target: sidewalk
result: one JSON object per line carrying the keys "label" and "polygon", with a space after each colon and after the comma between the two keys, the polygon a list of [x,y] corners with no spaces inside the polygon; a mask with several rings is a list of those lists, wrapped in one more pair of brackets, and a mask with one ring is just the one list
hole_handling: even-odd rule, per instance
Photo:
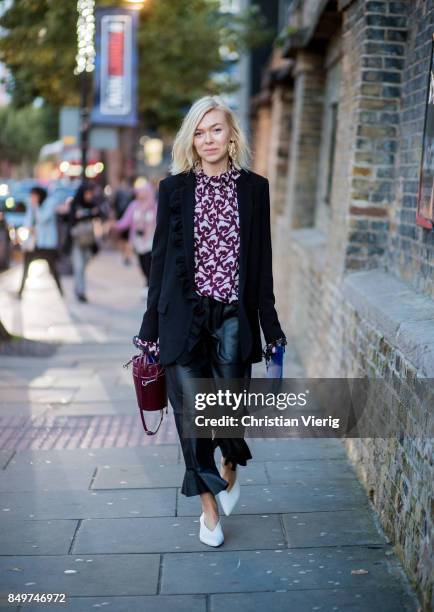
{"label": "sidewalk", "polygon": [[[143,435],[129,372],[121,367],[134,351],[130,340],[139,327],[145,303],[140,298],[141,280],[137,267],[123,267],[118,253],[102,252],[89,267],[89,304],[78,304],[73,297],[71,277],[64,278],[66,297],[63,303],[43,265],[35,266],[21,303],[10,294],[19,285],[19,268],[0,276],[0,318],[9,330],[37,340],[63,343],[55,354],[47,357],[0,356],[0,459],[2,466],[0,481],[0,593],[4,602],[8,593],[66,593],[67,604],[50,604],[48,610],[86,611],[101,608],[118,612],[215,612],[223,610],[242,612],[322,611],[383,612],[417,611],[418,607],[391,547],[377,528],[366,496],[346,458],[342,442],[330,439],[248,440],[254,457],[246,468],[240,468],[242,496],[233,516],[221,518],[226,540],[220,549],[211,549],[198,541],[200,505],[197,498],[185,498],[179,491],[184,470],[171,410],[157,436],[148,438]],[[0,609],[32,612],[46,609],[42,603],[20,605],[3,603]],[[303,372],[288,349],[285,377],[301,376]],[[260,363],[253,375],[263,376],[263,367]]]}

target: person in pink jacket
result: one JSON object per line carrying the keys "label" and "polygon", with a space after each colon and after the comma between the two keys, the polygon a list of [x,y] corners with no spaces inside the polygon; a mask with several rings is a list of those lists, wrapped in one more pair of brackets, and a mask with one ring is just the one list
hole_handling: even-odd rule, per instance
{"label": "person in pink jacket", "polygon": [[138,258],[143,275],[145,276],[146,284],[144,293],[147,294],[147,287],[149,280],[151,261],[151,255],[152,245],[156,224],[157,203],[154,189],[150,182],[148,181],[135,187],[135,199],[130,203],[122,216],[113,226],[116,231],[120,232],[129,229],[129,241]]}

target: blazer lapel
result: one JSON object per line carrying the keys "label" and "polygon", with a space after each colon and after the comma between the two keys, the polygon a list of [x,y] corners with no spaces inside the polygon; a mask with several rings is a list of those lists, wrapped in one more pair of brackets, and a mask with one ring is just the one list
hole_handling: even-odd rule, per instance
{"label": "blazer lapel", "polygon": [[240,246],[239,269],[239,292],[240,300],[246,281],[247,263],[252,212],[252,187],[249,173],[242,169],[236,182],[237,186],[237,194],[239,215],[240,233]]}
{"label": "blazer lapel", "polygon": [[182,195],[182,218],[185,254],[188,273],[192,287],[194,287],[194,223],[195,201],[195,196],[196,178],[194,172],[190,171],[183,176],[185,184]]}

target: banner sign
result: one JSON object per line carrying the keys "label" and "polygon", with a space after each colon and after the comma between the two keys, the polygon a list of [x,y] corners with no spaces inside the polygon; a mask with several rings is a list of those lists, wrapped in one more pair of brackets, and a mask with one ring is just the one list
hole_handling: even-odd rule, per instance
{"label": "banner sign", "polygon": [[124,126],[133,126],[137,124],[137,68],[138,64],[137,51],[137,13],[134,9],[110,8],[96,9],[96,55],[94,85],[95,98],[94,105],[91,115],[91,123],[98,124]]}

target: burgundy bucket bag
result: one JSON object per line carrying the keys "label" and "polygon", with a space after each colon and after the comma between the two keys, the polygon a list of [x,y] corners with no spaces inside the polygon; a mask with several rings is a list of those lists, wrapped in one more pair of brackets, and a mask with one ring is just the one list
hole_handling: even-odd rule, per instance
{"label": "burgundy bucket bag", "polygon": [[[167,392],[164,366],[158,363],[151,361],[146,353],[136,355],[127,363],[123,366],[127,368],[132,362],[132,371],[138,406],[143,428],[147,435],[155,435],[158,431],[163,419],[164,413],[164,407],[168,413],[167,402]],[[161,411],[160,421],[155,431],[149,430],[146,425],[144,413],[157,411]]]}

